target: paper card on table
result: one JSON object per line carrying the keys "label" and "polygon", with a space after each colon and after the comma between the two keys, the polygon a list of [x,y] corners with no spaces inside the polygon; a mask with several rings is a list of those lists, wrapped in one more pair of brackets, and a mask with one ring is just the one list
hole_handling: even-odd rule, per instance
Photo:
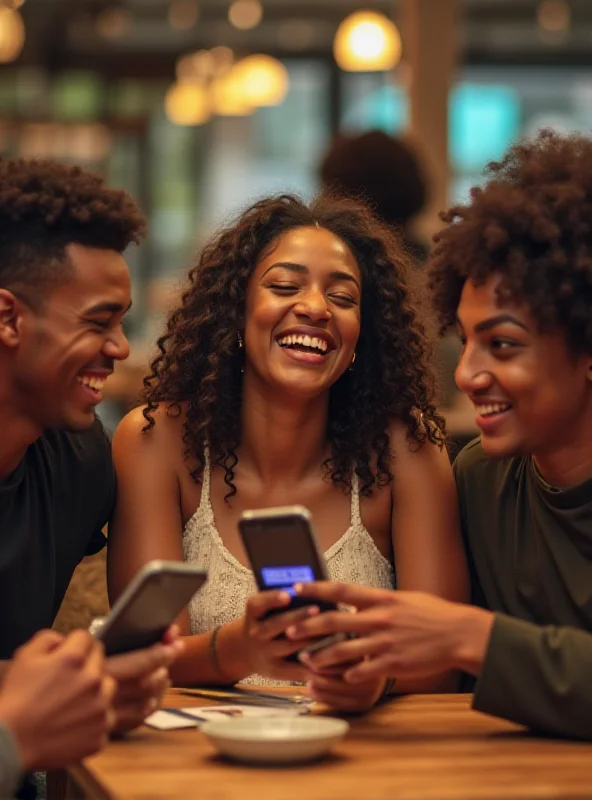
{"label": "paper card on table", "polygon": [[198,725],[198,721],[194,719],[184,718],[180,715],[171,713],[164,709],[160,709],[150,715],[144,720],[144,724],[159,730],[174,730],[178,729],[191,728],[195,729]]}

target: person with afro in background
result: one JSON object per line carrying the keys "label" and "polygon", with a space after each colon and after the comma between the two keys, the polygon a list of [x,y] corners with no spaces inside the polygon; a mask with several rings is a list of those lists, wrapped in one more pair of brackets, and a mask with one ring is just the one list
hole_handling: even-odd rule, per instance
{"label": "person with afro in background", "polygon": [[427,182],[418,157],[411,146],[401,139],[391,136],[380,130],[372,130],[355,136],[337,135],[320,163],[319,174],[322,187],[335,193],[365,202],[380,220],[398,233],[410,256],[418,263],[423,263],[428,256],[428,247],[412,232],[412,222],[425,207],[428,194]]}
{"label": "person with afro in background", "polygon": [[[323,190],[364,202],[380,220],[392,230],[416,268],[413,277],[421,283],[425,280],[424,266],[429,255],[428,245],[414,232],[415,221],[425,208],[429,195],[428,179],[420,155],[411,144],[401,138],[390,135],[380,130],[372,130],[356,135],[339,134],[333,139],[319,166],[319,177]],[[454,454],[477,434],[469,404],[454,383],[454,375],[460,352],[458,340],[453,328],[440,338],[434,357],[433,364],[437,378],[437,401],[450,433],[449,450]]]}

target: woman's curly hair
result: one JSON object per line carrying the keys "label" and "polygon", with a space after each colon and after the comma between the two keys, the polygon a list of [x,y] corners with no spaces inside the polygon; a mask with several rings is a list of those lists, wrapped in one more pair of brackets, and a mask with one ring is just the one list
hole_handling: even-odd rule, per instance
{"label": "woman's curly hair", "polygon": [[247,287],[256,266],[284,233],[296,228],[316,226],[328,230],[345,242],[357,260],[362,278],[361,325],[354,368],[346,373],[331,387],[328,428],[331,455],[325,463],[326,475],[336,484],[350,491],[352,470],[358,474],[362,493],[371,494],[373,486],[391,482],[388,427],[394,417],[405,422],[411,446],[421,446],[427,439],[443,444],[443,420],[435,412],[427,337],[407,282],[408,267],[392,233],[380,224],[365,207],[354,201],[324,195],[308,206],[294,196],[283,195],[259,201],[246,210],[234,225],[221,231],[204,249],[196,265],[189,271],[189,284],[178,307],[170,314],[164,335],[157,341],[160,353],[151,364],[151,374],[144,379],[146,433],[157,423],[152,412],[163,402],[169,415],[181,414],[180,402],[186,403],[183,441],[193,480],[200,481],[207,447],[213,464],[223,467],[229,498],[235,494],[234,469],[237,463],[236,451],[241,439],[242,368],[243,353],[237,345],[237,331],[242,331]]}
{"label": "woman's curly hair", "polygon": [[592,352],[592,140],[580,135],[564,136],[544,129],[533,140],[513,145],[500,161],[488,164],[486,185],[471,190],[471,201],[465,205],[455,205],[441,217],[449,225],[434,237],[435,245],[429,275],[429,283],[442,330],[454,323],[462,290],[467,278],[481,285],[493,274],[502,275],[499,290],[504,298],[526,303],[543,331],[559,326],[563,329],[574,352]]}
{"label": "woman's curly hair", "polygon": [[79,167],[48,160],[0,159],[0,286],[25,296],[33,305],[40,306],[48,290],[71,277],[72,268],[64,248],[71,243],[121,252],[132,242],[139,242],[147,230],[145,217],[133,199],[123,191],[107,187],[103,178]]}

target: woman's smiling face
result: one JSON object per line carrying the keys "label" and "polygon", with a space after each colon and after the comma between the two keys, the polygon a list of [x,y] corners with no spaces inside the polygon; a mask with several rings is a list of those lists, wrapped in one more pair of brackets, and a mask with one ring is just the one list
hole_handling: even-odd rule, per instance
{"label": "woman's smiling face", "polygon": [[361,274],[355,257],[343,241],[326,229],[313,227],[299,227],[282,234],[257,265],[247,288],[244,340],[246,357],[245,374],[250,372],[271,385],[294,395],[312,396],[328,391],[351,364],[360,332]]}

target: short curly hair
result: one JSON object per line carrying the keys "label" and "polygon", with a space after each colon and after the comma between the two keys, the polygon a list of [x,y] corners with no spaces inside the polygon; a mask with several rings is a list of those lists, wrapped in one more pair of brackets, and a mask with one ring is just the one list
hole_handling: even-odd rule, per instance
{"label": "short curly hair", "polygon": [[247,287],[253,270],[282,234],[295,228],[316,226],[330,231],[346,243],[358,262],[362,278],[361,332],[357,346],[355,367],[343,375],[331,389],[328,430],[331,454],[325,465],[327,478],[349,491],[353,469],[359,475],[361,491],[370,495],[374,486],[390,483],[388,426],[394,417],[405,423],[411,446],[420,446],[428,439],[443,445],[444,424],[433,403],[434,385],[429,363],[428,337],[411,296],[407,276],[409,268],[393,234],[360,203],[323,195],[310,205],[289,194],[260,200],[245,211],[233,226],[223,229],[204,249],[189,275],[189,284],[179,305],[169,317],[164,335],[158,341],[159,354],[151,364],[151,374],[144,379],[146,434],[157,422],[152,412],[163,402],[169,414],[180,415],[182,402],[187,403],[183,438],[188,467],[195,482],[201,479],[207,447],[213,464],[223,467],[230,497],[237,493],[233,480],[241,434],[240,426],[242,395],[241,367],[243,355],[237,345],[237,331],[242,330]]}
{"label": "short curly hair", "polygon": [[380,219],[391,226],[404,225],[424,208],[427,196],[427,184],[419,161],[413,149],[401,139],[391,136],[380,130],[371,130],[355,136],[340,134],[333,140],[319,167],[321,181],[324,187],[336,193],[355,199],[362,199],[367,202]]}
{"label": "short curly hair", "polygon": [[574,352],[592,352],[592,140],[581,135],[563,135],[544,129],[534,139],[513,145],[500,161],[488,164],[486,175],[488,179],[483,187],[472,189],[470,202],[465,205],[455,205],[441,217],[449,225],[434,237],[435,246],[429,271],[429,284],[442,330],[454,323],[463,287],[467,279],[482,285],[493,273],[502,276],[499,291],[504,298],[526,303],[542,331],[558,326],[565,331],[568,343]]}
{"label": "short curly hair", "polygon": [[78,167],[47,160],[0,159],[0,286],[24,297],[33,305],[40,307],[48,291],[72,277],[72,266],[64,249],[71,243],[123,252],[130,242],[138,243],[146,233],[146,219],[134,200],[125,191],[108,188],[103,178]]}

